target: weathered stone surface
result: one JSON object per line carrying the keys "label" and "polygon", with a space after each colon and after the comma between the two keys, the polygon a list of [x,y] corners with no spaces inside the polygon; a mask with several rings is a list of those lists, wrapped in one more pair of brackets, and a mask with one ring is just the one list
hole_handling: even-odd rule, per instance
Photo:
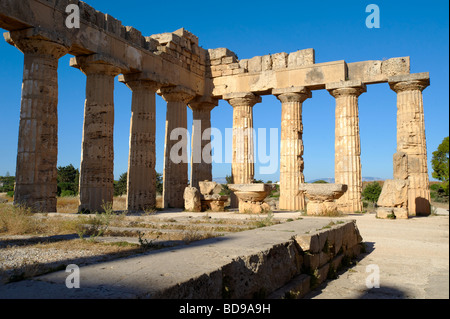
{"label": "weathered stone surface", "polygon": [[200,193],[197,188],[193,187],[186,187],[184,191],[183,197],[184,201],[184,207],[186,211],[197,212],[201,212],[201,202]]}
{"label": "weathered stone surface", "polygon": [[280,53],[273,54],[271,57],[272,61],[272,70],[276,70],[285,69],[287,66],[287,62],[288,54],[284,52]]}
{"label": "weathered stone surface", "polygon": [[[227,201],[228,197],[229,196],[225,196],[223,197],[219,197],[218,199],[210,198],[206,199],[206,198],[201,200],[202,210],[202,211],[221,212],[225,211],[225,202]],[[209,196],[214,196],[212,195],[206,195]]]}
{"label": "weathered stone surface", "polygon": [[159,84],[153,81],[129,79],[125,76],[120,76],[119,80],[127,85],[132,91],[132,100],[130,128],[130,147],[128,164],[127,187],[127,210],[131,212],[140,211],[156,207],[156,174],[155,167],[156,161],[155,152],[155,136],[156,132],[155,113],[155,92],[159,88]]}
{"label": "weathered stone surface", "polygon": [[404,180],[394,179],[396,180],[385,180],[382,190],[377,203],[378,206],[389,207],[407,207],[408,197],[408,182]]}
{"label": "weathered stone surface", "polygon": [[303,210],[305,206],[304,194],[298,192],[299,185],[304,182],[304,178],[303,171],[304,167],[303,154],[303,142],[302,137],[303,133],[302,112],[302,104],[307,98],[311,97],[311,92],[305,87],[290,88],[279,90],[273,90],[272,94],[276,95],[282,104],[281,134],[280,149],[280,189],[279,208],[290,210]]}
{"label": "weathered stone surface", "polygon": [[393,207],[378,207],[376,211],[376,217],[379,218],[386,219],[390,218],[391,217],[388,217],[393,215]]}
{"label": "weathered stone surface", "polygon": [[206,181],[203,181],[199,182],[199,186],[200,192],[202,195],[208,195],[213,194],[215,190],[218,185],[216,182],[204,180]]}
{"label": "weathered stone surface", "polygon": [[[401,164],[404,172],[406,160],[408,186],[408,214],[411,216],[430,214],[430,199],[426,143],[422,91],[430,84],[429,73],[416,73],[418,74],[398,75],[389,78],[389,85],[397,94],[397,152],[406,153],[407,157]],[[405,172],[396,174],[405,178]]]}
{"label": "weathered stone surface", "polygon": [[80,196],[80,200],[79,211],[87,210],[93,212],[100,212],[104,211],[104,205],[112,204],[114,191],[114,145],[113,141],[114,123],[114,80],[117,75],[121,73],[120,67],[106,62],[104,57],[95,55],[86,57],[76,57],[71,60],[71,65],[80,69],[87,76],[86,87],[85,116],[83,129],[82,152],[82,157],[80,167],[80,184],[79,188]]}
{"label": "weathered stone surface", "polygon": [[22,90],[17,159],[14,204],[25,205],[36,211],[51,212],[56,212],[57,178],[58,130],[57,106],[58,102],[58,59],[67,53],[68,49],[62,44],[45,39],[30,37],[30,32],[24,31],[7,33],[7,41],[21,50],[24,54],[24,64]]}
{"label": "weathered stone surface", "polygon": [[189,106],[193,112],[192,138],[191,167],[191,174],[190,178],[191,186],[199,188],[199,182],[205,180],[212,180],[212,161],[210,148],[211,138],[211,134],[206,132],[211,129],[211,110],[218,105],[218,100],[214,99],[194,99],[189,102]]}
{"label": "weathered stone surface", "polygon": [[220,59],[224,57],[231,56],[237,58],[235,53],[226,48],[219,48],[215,49],[208,49],[209,56],[210,60]]}
{"label": "weathered stone surface", "polygon": [[288,57],[288,67],[291,68],[299,67],[304,66],[311,65],[315,63],[315,54],[314,49],[307,49],[303,50],[300,50],[289,54]]}
{"label": "weathered stone surface", "polygon": [[400,57],[398,58],[393,58],[385,60],[373,60],[356,62],[348,63],[348,80],[357,80],[362,82],[366,84],[379,83],[386,82],[390,76],[406,74],[410,72],[410,57]]}
{"label": "weathered stone surface", "polygon": [[393,157],[394,177],[394,179],[405,180],[408,178],[408,157],[407,153],[403,152],[396,152]]}
{"label": "weathered stone surface", "polygon": [[262,57],[260,56],[256,56],[248,60],[248,71],[249,73],[260,72],[262,71]]}
{"label": "weathered stone surface", "polygon": [[[183,87],[165,87],[160,90],[160,93],[167,103],[166,124],[166,142],[164,151],[163,192],[163,202],[164,208],[172,207],[175,208],[184,208],[184,203],[181,195],[186,187],[188,182],[188,163],[187,152],[182,151],[187,149],[187,136],[183,135],[187,132],[187,103],[194,97],[194,93],[188,89]],[[170,137],[174,130],[179,130],[180,134],[176,134],[175,139]],[[184,144],[184,146],[181,150],[176,148]]]}
{"label": "weathered stone surface", "polygon": [[362,201],[361,197],[362,187],[361,162],[360,156],[361,152],[359,128],[359,122],[358,99],[359,95],[366,91],[366,86],[360,82],[356,81],[344,81],[346,82],[331,83],[326,85],[327,89],[336,100],[336,105],[335,116],[336,120],[335,129],[335,183],[344,184],[348,186],[347,192],[337,201],[338,209],[344,212],[351,213],[357,211],[362,211]]}
{"label": "weathered stone surface", "polygon": [[[233,138],[232,145],[233,149],[232,164],[232,174],[233,182],[237,184],[245,184],[252,183],[254,176],[254,156],[253,133],[253,105],[262,101],[261,97],[251,93],[244,93],[238,92],[224,96],[224,99],[228,101],[233,108]],[[235,208],[239,205],[237,199],[233,194],[231,197],[231,207]]]}
{"label": "weathered stone surface", "polygon": [[320,250],[319,238],[317,234],[308,234],[306,235],[299,235],[295,236],[295,240],[304,252],[308,251],[314,254],[319,252]]}
{"label": "weathered stone surface", "polygon": [[347,186],[342,184],[313,184],[303,183],[299,185],[298,192],[304,194],[309,200],[307,207],[307,215],[317,215],[332,214],[338,211],[339,207],[335,201],[335,200],[340,198],[347,190]]}
{"label": "weathered stone surface", "polygon": [[310,200],[315,201],[331,201],[336,199],[342,196],[347,190],[347,186],[343,184],[324,184],[316,183],[318,184],[310,183],[302,183],[299,187],[299,191],[304,193]]}
{"label": "weathered stone surface", "polygon": [[244,213],[262,213],[270,211],[270,205],[264,202],[264,200],[272,189],[271,185],[259,183],[254,183],[252,184],[229,184],[228,187],[232,191],[239,201],[239,212]]}
{"label": "weathered stone surface", "polygon": [[272,186],[268,184],[260,183],[251,183],[247,184],[230,184],[228,185],[229,189],[233,191],[246,192],[262,192],[267,194],[272,190]]}
{"label": "weathered stone surface", "polygon": [[410,63],[409,58],[392,58],[382,62],[381,66],[381,70],[384,75],[390,76],[394,76],[402,74],[409,74],[410,72]]}

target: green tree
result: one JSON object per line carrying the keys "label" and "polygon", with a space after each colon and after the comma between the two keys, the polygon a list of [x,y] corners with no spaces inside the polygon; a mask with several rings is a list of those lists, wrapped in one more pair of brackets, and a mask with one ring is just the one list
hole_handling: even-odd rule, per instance
{"label": "green tree", "polygon": [[114,196],[119,196],[123,195],[127,193],[127,172],[121,174],[118,181],[115,183],[114,184]]}
{"label": "green tree", "polygon": [[318,184],[322,184],[329,183],[324,180],[318,180],[316,181],[312,182]]}
{"label": "green tree", "polygon": [[432,177],[442,181],[442,187],[446,195],[450,194],[449,193],[449,138],[448,136],[443,139],[443,141],[438,147],[436,151],[432,153],[432,162],[431,160],[433,170]]}
{"label": "green tree", "polygon": [[362,195],[364,198],[365,199],[372,202],[377,202],[382,190],[382,189],[379,183],[375,181],[376,182],[369,183],[364,189],[362,193]]}
{"label": "green tree", "polygon": [[164,193],[163,192],[163,176],[162,174],[157,172],[156,175],[156,192],[160,194]]}
{"label": "green tree", "polygon": [[57,168],[57,179],[58,183],[74,183],[76,179],[77,173],[78,175],[78,170],[74,168],[72,164],[71,164],[67,166],[61,166]]}
{"label": "green tree", "polygon": [[233,184],[233,176],[231,175],[226,175],[225,180],[226,178],[226,184]]}
{"label": "green tree", "polygon": [[79,175],[79,170],[74,168],[73,164],[70,164],[66,166],[61,166],[57,168],[57,173],[58,193],[60,197],[63,192],[65,196],[71,195],[75,195],[78,193]]}

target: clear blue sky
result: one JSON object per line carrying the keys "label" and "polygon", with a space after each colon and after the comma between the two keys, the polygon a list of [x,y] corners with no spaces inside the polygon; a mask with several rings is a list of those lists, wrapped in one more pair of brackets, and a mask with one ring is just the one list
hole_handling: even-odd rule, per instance
{"label": "clear blue sky", "polygon": [[[225,2],[201,1],[137,1],[86,0],[86,2],[98,10],[113,16],[124,24],[133,26],[146,35],[174,31],[183,27],[199,37],[199,43],[204,49],[226,47],[235,52],[240,59],[280,52],[293,52],[300,49],[315,48],[316,63],[340,60],[351,62],[411,56],[411,73],[430,72],[431,84],[424,92],[425,123],[429,164],[433,152],[449,132],[449,1],[390,1],[385,0],[355,1],[229,1]],[[368,85],[368,91],[359,98],[360,116],[362,175],[383,178],[392,178],[392,156],[396,150],[396,95],[387,84]],[[312,92],[314,96],[303,104],[305,180],[334,176],[334,99],[326,90]],[[0,141],[0,175],[15,174],[23,63],[22,52],[0,40],[0,97],[0,118],[3,137]],[[59,145],[58,166],[72,164],[79,169],[80,162],[85,86],[85,76],[78,70],[69,67],[69,54],[59,60]],[[126,86],[116,81],[115,100],[115,157],[114,170],[116,179],[127,170],[131,93]],[[274,96],[264,96],[262,102],[254,107],[254,127],[280,128],[281,104]],[[157,171],[162,173],[164,144],[165,102],[157,96]],[[232,127],[232,109],[225,100],[212,111],[212,125],[222,130]],[[367,4],[379,5],[381,17],[381,29],[368,29],[365,24]],[[232,164],[213,164],[213,175],[216,179],[230,174]],[[259,173],[260,164],[256,163],[255,179],[279,180],[279,173],[264,176]],[[188,109],[188,127],[192,122],[192,113]]]}

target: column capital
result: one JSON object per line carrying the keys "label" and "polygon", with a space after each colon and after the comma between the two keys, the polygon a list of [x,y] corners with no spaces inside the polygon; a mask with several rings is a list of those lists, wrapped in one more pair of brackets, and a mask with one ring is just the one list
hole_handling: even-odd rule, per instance
{"label": "column capital", "polygon": [[86,56],[78,56],[70,59],[70,66],[80,69],[83,73],[87,75],[94,74],[103,74],[107,75],[116,76],[123,72],[121,71],[127,69],[122,63],[111,58],[100,54],[93,54]]}
{"label": "column capital", "polygon": [[363,93],[366,92],[366,85],[360,81],[340,81],[342,82],[338,82],[330,83],[326,84],[326,88],[333,97],[337,98],[343,96],[357,96],[357,97]]}
{"label": "column capital", "polygon": [[14,46],[25,54],[50,55],[57,59],[60,58],[68,53],[70,46],[69,41],[46,30],[39,28],[31,28],[22,30],[4,33],[4,37],[7,43]]}
{"label": "column capital", "polygon": [[410,91],[417,90],[422,91],[430,85],[429,72],[420,73],[404,75],[394,76],[388,78],[388,82],[391,89],[397,93],[406,91]]}
{"label": "column capital", "polygon": [[217,106],[218,106],[218,99],[210,97],[200,96],[198,96],[189,102],[189,107],[192,111],[209,112]]}
{"label": "column capital", "polygon": [[195,97],[195,93],[191,89],[181,86],[171,86],[169,87],[163,87],[159,89],[158,94],[167,102],[182,102],[186,104]]}
{"label": "column capital", "polygon": [[223,99],[228,101],[228,102],[232,107],[247,106],[253,107],[256,103],[260,103],[263,99],[258,95],[256,95],[250,92],[244,92],[242,93],[230,93],[223,96]]}
{"label": "column capital", "polygon": [[302,103],[307,99],[312,97],[312,94],[310,90],[306,87],[288,87],[290,88],[274,89],[272,90],[272,94],[276,96],[278,100],[279,100],[283,103],[292,102],[297,102]]}
{"label": "column capital", "polygon": [[119,82],[123,83],[129,88],[133,91],[144,90],[148,90],[154,92],[156,92],[162,85],[161,83],[148,79],[144,76],[140,76],[140,74],[124,74],[126,75],[121,74],[118,78]]}

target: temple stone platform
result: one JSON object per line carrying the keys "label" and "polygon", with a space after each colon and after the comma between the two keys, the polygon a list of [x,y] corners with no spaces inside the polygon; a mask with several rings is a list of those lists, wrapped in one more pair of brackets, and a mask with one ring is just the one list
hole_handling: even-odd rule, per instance
{"label": "temple stone platform", "polygon": [[286,293],[300,297],[325,280],[345,261],[360,254],[362,238],[354,220],[330,218],[305,218],[263,228],[231,234],[221,237],[209,239],[181,246],[162,249],[122,259],[80,267],[80,289],[68,289],[65,283],[69,273],[60,271],[26,280],[5,285],[0,288],[0,298],[76,299],[81,298],[97,299],[120,298],[189,298],[210,299],[233,298],[283,298]]}

